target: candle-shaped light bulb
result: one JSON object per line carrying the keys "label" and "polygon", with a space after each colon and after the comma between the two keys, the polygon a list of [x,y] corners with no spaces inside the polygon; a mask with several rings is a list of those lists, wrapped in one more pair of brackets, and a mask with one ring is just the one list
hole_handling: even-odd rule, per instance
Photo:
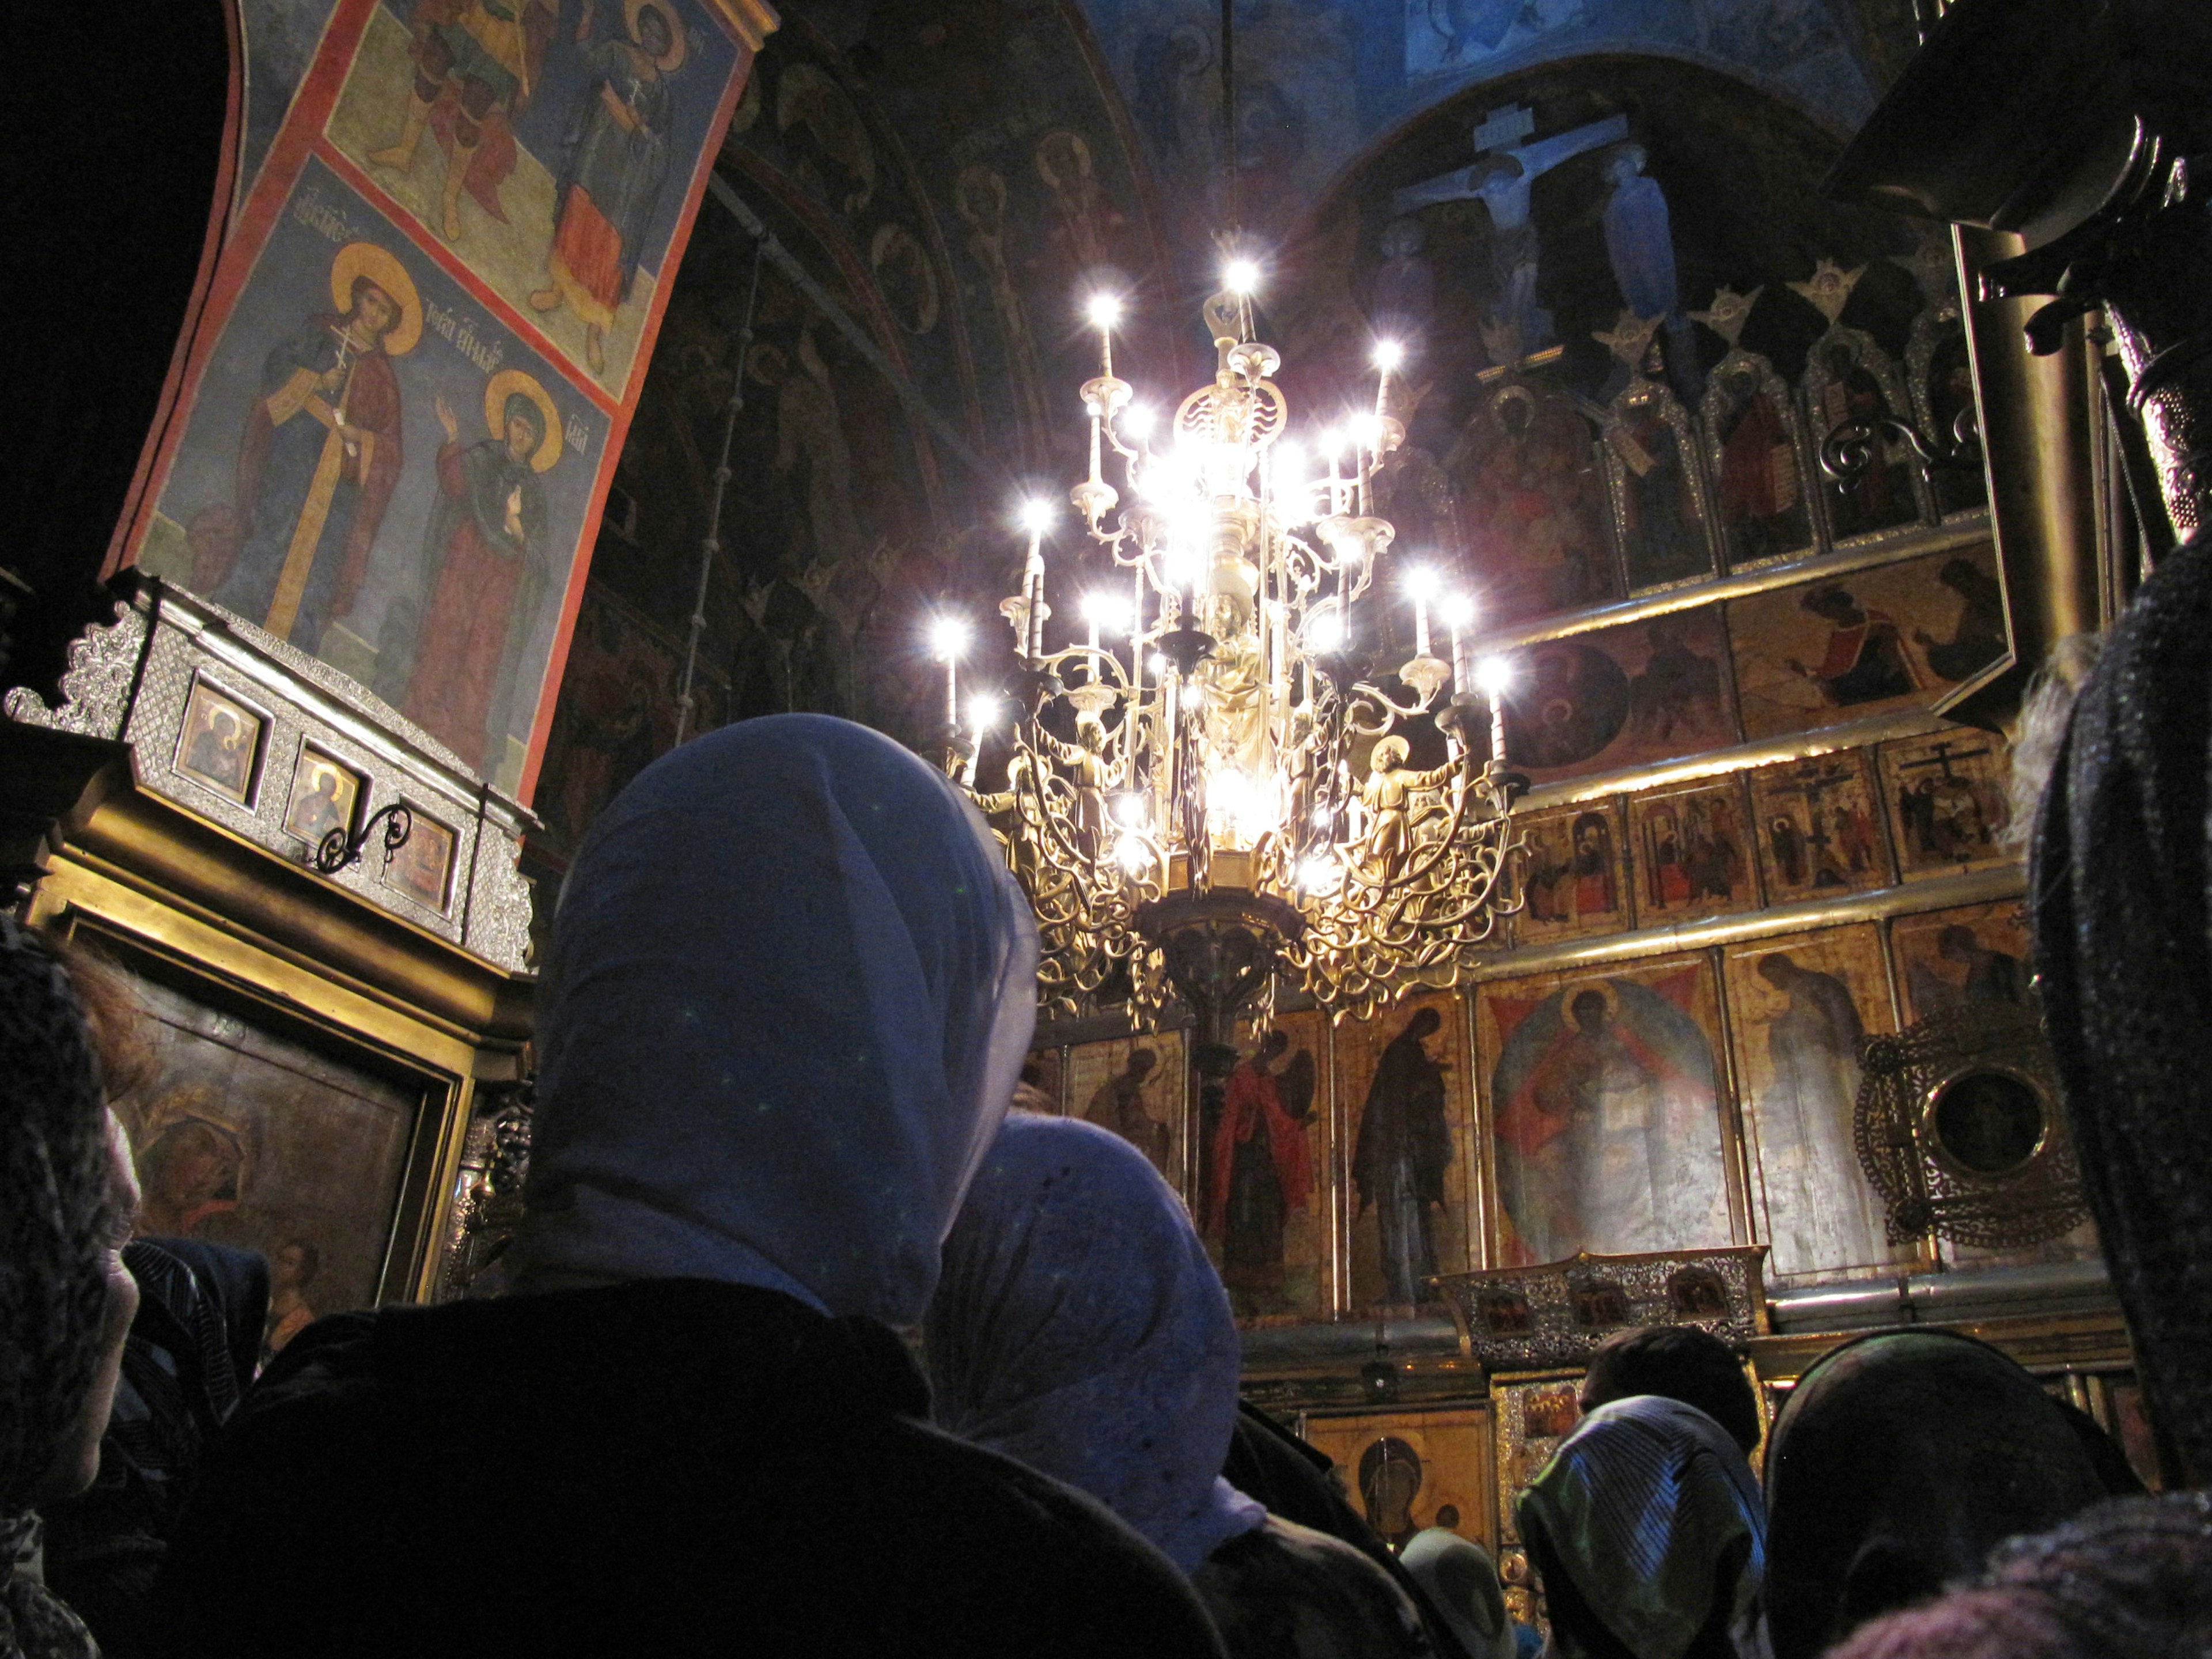
{"label": "candle-shaped light bulb", "polygon": [[1089,321],[1100,332],[1102,374],[1109,378],[1112,376],[1111,333],[1122,315],[1122,303],[1118,296],[1105,292],[1092,295],[1087,307]]}
{"label": "candle-shaped light bulb", "polygon": [[969,639],[969,625],[964,618],[949,614],[938,618],[931,630],[932,653],[945,664],[946,672],[947,727],[957,728],[958,722],[957,665],[966,651]]}
{"label": "candle-shaped light bulb", "polygon": [[1024,571],[1024,586],[1029,605],[1027,615],[1029,631],[1026,655],[1034,662],[1043,655],[1043,564],[1042,554],[1042,537],[1052,517],[1051,504],[1039,497],[1025,502],[1020,517],[1030,537]]}
{"label": "candle-shaped light bulb", "polygon": [[1479,687],[1490,703],[1492,759],[1502,767],[1506,762],[1506,744],[1504,718],[1504,697],[1513,681],[1512,665],[1504,658],[1490,657],[1476,666],[1476,678]]}
{"label": "candle-shaped light bulb", "polygon": [[1430,655],[1430,638],[1427,606],[1437,590],[1437,577],[1433,570],[1425,567],[1417,567],[1407,572],[1403,584],[1414,602],[1416,620],[1416,657],[1425,658]]}
{"label": "candle-shaped light bulb", "polygon": [[1471,691],[1471,641],[1468,635],[1476,612],[1473,600],[1464,594],[1453,594],[1443,601],[1443,615],[1450,631],[1454,684],[1458,694],[1466,695]]}

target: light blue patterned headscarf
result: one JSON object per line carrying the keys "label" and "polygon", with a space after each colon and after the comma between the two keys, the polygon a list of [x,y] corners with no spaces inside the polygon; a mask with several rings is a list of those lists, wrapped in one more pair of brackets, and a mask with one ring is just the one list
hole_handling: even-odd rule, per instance
{"label": "light blue patterned headscarf", "polygon": [[1181,1203],[1140,1152],[1102,1128],[1073,1120],[1017,1115],[1003,1125],[945,1245],[944,1271],[924,1328],[935,1416],[941,1427],[1091,1494],[1188,1572],[1224,1541],[1261,1525],[1267,1511],[1219,1477],[1236,1425],[1240,1348],[1228,1297]]}
{"label": "light blue patterned headscarf", "polygon": [[913,1324],[928,1303],[946,1230],[1009,1103],[1034,1023],[1036,937],[1033,915],[979,815],[935,769],[878,732],[823,715],[779,715],[707,733],[656,761],[621,792],[588,833],[563,891],[539,1008],[543,1060],[525,1231],[517,1245],[519,1289],[676,1275],[713,1279],[780,1290],[828,1313]]}
{"label": "light blue patterned headscarf", "polygon": [[[1656,1395],[1637,1395],[1600,1407],[1585,1417],[1521,1498],[1518,1512],[1524,1536],[1540,1530],[1556,1566],[1568,1574],[1582,1601],[1619,1643],[1643,1659],[1680,1659],[1712,1614],[1717,1594],[1728,1595],[1723,1623],[1735,1650],[1747,1659],[1764,1659],[1765,1512],[1758,1484],[1736,1441],[1708,1414],[1681,1402]],[[1570,1630],[1554,1620],[1554,1646],[1569,1659],[1581,1651]],[[1722,1583],[1723,1564],[1736,1565],[1732,1581]]]}

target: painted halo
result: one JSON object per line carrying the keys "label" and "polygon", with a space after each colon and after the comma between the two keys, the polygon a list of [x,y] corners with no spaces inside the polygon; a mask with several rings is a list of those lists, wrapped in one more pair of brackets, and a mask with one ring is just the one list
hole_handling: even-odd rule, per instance
{"label": "painted halo", "polygon": [[666,54],[653,60],[663,76],[674,72],[684,62],[689,45],[686,32],[672,5],[666,0],[625,0],[625,20],[630,40],[642,46],[640,37],[641,15],[648,9],[661,15],[671,43]]}
{"label": "painted halo", "polygon": [[391,297],[399,310],[399,318],[383,339],[383,350],[389,358],[406,355],[419,340],[423,314],[416,285],[398,259],[387,250],[372,242],[355,241],[339,248],[331,270],[331,296],[341,316],[351,310],[356,280],[365,276]]}
{"label": "painted halo", "polygon": [[535,378],[522,370],[509,368],[495,373],[487,384],[483,408],[488,433],[495,439],[504,435],[506,404],[515,394],[528,397],[537,406],[543,419],[543,438],[530,463],[534,472],[544,473],[557,462],[562,452],[562,427],[557,411],[550,395]]}

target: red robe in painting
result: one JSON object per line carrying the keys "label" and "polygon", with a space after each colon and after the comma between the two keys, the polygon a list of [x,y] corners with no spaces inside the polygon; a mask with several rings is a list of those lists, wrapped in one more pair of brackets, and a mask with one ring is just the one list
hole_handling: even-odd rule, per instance
{"label": "red robe in painting", "polygon": [[1313,1189],[1304,1129],[1282,1105],[1276,1077],[1260,1061],[1249,1059],[1235,1067],[1227,1082],[1222,1116],[1211,1152],[1205,1211],[1207,1231],[1218,1231],[1224,1225],[1229,1210],[1237,1148],[1250,1140],[1257,1127],[1264,1123],[1285,1211],[1299,1208],[1308,1201]]}
{"label": "red robe in painting", "polygon": [[474,767],[489,775],[499,761],[500,734],[493,731],[495,704],[516,621],[526,621],[527,599],[535,588],[533,563],[545,556],[547,520],[544,490],[528,462],[514,460],[501,441],[490,438],[470,446],[450,441],[437,452],[436,468],[440,495],[425,544],[426,564],[431,573],[404,713]]}

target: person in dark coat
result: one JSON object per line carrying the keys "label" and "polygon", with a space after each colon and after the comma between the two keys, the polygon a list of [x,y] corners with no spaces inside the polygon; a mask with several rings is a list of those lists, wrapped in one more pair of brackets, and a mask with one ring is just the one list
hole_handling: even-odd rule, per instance
{"label": "person in dark coat", "polygon": [[234,1418],[171,1553],[161,1592],[175,1654],[239,1659],[468,1652],[475,1659],[629,1655],[1083,1655],[1216,1659],[1219,1644],[1181,1573],[1089,1497],[930,1427],[927,1385],[899,1335],[928,1305],[945,1236],[1012,1094],[1034,1021],[1035,925],[980,818],[941,775],[889,739],[841,720],[787,714],[729,726],[664,756],[624,789],[593,826],[567,878],[540,999],[542,1066],[524,1225],[502,1263],[510,1293],[489,1300],[337,1316],[295,1336]]}

